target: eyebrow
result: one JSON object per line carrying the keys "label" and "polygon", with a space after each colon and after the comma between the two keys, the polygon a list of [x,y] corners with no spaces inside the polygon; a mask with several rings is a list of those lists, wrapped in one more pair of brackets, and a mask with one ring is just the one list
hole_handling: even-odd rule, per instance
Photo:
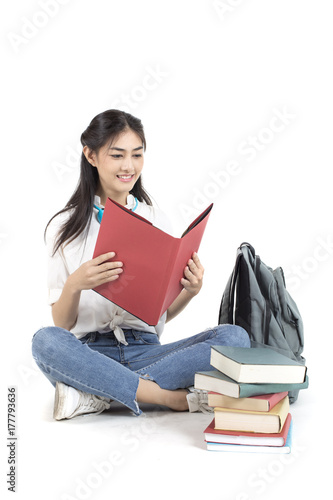
{"label": "eyebrow", "polygon": [[[126,151],[125,149],[116,147],[111,147],[108,149],[113,149],[119,151]],[[144,146],[140,146],[138,147],[133,149],[132,151],[137,151],[144,148],[142,147]]]}

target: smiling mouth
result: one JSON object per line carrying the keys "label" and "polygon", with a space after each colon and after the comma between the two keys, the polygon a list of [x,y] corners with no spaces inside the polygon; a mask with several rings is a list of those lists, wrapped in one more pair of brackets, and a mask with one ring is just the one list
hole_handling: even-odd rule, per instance
{"label": "smiling mouth", "polygon": [[132,180],[134,178],[134,174],[130,174],[132,175],[117,175],[117,177],[120,181],[124,182],[128,182]]}

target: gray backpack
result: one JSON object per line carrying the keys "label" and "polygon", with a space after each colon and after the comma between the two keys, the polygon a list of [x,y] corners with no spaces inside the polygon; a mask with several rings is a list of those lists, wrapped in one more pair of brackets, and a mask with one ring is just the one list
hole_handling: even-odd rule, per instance
{"label": "gray backpack", "polygon": [[[290,358],[304,364],[306,359],[301,356],[304,345],[303,323],[298,308],[286,289],[283,271],[281,267],[274,270],[264,264],[249,243],[242,243],[237,251],[236,264],[224,291],[219,312],[219,324],[235,324],[244,328],[249,334],[252,347],[263,347],[268,346]],[[289,391],[290,403],[295,402],[298,396],[298,390]]]}

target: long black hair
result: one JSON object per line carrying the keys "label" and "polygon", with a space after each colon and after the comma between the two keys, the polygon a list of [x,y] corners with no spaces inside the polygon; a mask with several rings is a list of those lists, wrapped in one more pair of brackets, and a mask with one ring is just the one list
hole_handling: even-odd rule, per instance
{"label": "long black hair", "polygon": [[[77,237],[87,228],[92,216],[93,210],[93,202],[98,186],[99,178],[97,169],[90,164],[82,151],[81,157],[80,172],[80,177],[76,189],[64,208],[55,214],[48,223],[45,230],[45,234],[50,223],[55,217],[63,213],[70,211],[70,215],[61,227],[55,241],[53,253],[55,253],[65,242],[69,243]],[[146,141],[143,127],[141,120],[128,113],[119,110],[111,109],[96,115],[81,136],[81,143],[83,147],[87,146],[91,150],[97,154],[102,147],[109,142],[113,142],[123,132],[127,130],[132,130],[139,136],[142,141],[144,152],[146,149]],[[151,199],[142,184],[142,180],[140,176],[130,192],[140,201],[152,206]]]}

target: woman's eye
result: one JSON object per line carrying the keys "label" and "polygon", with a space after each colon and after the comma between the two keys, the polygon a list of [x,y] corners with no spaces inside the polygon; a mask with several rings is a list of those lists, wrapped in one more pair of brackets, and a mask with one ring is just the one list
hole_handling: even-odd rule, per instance
{"label": "woman's eye", "polygon": [[[111,156],[113,158],[118,159],[123,157],[123,155],[121,154],[113,154],[108,156]],[[138,158],[142,157],[142,154],[138,153],[139,154],[134,154],[133,156],[134,158]]]}

